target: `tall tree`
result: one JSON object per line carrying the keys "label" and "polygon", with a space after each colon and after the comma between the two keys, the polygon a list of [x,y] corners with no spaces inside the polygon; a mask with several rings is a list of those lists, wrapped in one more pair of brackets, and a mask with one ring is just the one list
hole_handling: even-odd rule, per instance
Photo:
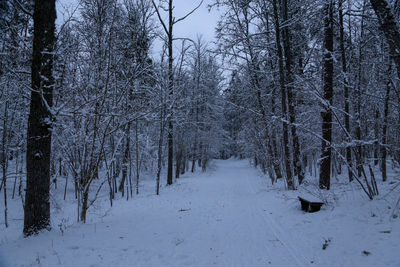
{"label": "tall tree", "polygon": [[283,121],[282,125],[283,133],[283,141],[284,151],[283,149],[284,165],[286,170],[286,174],[287,184],[289,189],[295,189],[291,168],[290,159],[290,152],[289,133],[287,121],[287,87],[285,83],[284,62],[284,57],[281,44],[281,28],[279,19],[279,15],[277,1],[272,0],[274,16],[276,41],[278,58],[279,74],[279,82],[281,90],[281,95],[282,113]]}
{"label": "tall tree", "polygon": [[[283,12],[283,18],[284,20],[282,29],[283,35],[283,40],[285,62],[286,72],[286,88],[287,98],[288,112],[288,116],[290,123],[290,127],[292,140],[293,150],[293,161],[294,173],[298,178],[299,185],[301,184],[304,178],[304,173],[302,169],[300,158],[300,147],[296,124],[295,105],[295,97],[293,85],[293,59],[292,44],[293,40],[290,27],[291,23],[290,21],[294,19],[289,16],[289,5],[288,0],[283,0],[282,6]],[[291,189],[295,189],[294,185]]]}
{"label": "tall tree", "polygon": [[321,189],[330,189],[331,161],[332,124],[332,112],[331,108],[333,101],[333,26],[334,22],[333,15],[333,1],[331,0],[324,4],[325,13],[324,24],[324,53],[323,88],[324,110],[321,114],[322,118],[322,142],[321,165],[320,170],[319,185]]}
{"label": "tall tree", "polygon": [[27,162],[27,180],[26,195],[24,215],[24,227],[23,231],[25,236],[34,234],[43,229],[50,229],[50,208],[49,197],[50,175],[51,135],[52,120],[52,116],[51,112],[54,81],[52,73],[53,63],[53,52],[55,40],[55,21],[56,17],[55,0],[35,0],[33,19],[34,23],[33,56],[32,56],[31,79],[32,85],[30,109],[28,123],[26,160]]}
{"label": "tall tree", "polygon": [[158,7],[153,0],[152,2],[164,31],[167,36],[168,58],[168,87],[171,105],[169,108],[168,131],[168,161],[167,180],[167,184],[170,185],[173,183],[173,119],[173,104],[172,106],[174,95],[174,84],[173,61],[173,44],[174,38],[173,33],[174,25],[184,20],[194,12],[200,7],[203,1],[202,0],[198,6],[181,18],[177,19],[173,16],[173,0],[168,0],[168,8],[164,9],[168,11],[168,26],[164,21],[161,16],[161,14]]}
{"label": "tall tree", "polygon": [[[348,83],[347,62],[345,47],[344,34],[343,10],[343,0],[339,0],[338,5],[339,12],[340,42],[340,46],[342,69],[344,92],[345,103],[344,104],[344,111],[345,129],[347,132],[348,137],[350,137],[350,107],[349,109],[350,104],[349,93],[350,87]],[[349,181],[353,180],[351,168],[352,168],[351,149],[350,147],[346,147],[346,159],[348,166],[348,173]]]}

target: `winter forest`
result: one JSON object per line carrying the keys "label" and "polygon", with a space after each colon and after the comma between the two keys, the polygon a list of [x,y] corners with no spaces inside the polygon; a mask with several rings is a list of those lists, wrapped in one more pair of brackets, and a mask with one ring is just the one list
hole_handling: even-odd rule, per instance
{"label": "winter forest", "polygon": [[[0,266],[367,266],[400,266],[400,0],[51,0],[0,0]],[[212,38],[203,37],[201,27],[212,26]],[[202,12],[199,27],[190,19]],[[178,27],[185,27],[193,36],[181,35]]]}

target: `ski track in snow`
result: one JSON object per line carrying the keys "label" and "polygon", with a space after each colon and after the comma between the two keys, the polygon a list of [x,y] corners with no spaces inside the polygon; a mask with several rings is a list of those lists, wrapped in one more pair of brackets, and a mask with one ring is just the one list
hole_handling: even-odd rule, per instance
{"label": "ski track in snow", "polygon": [[[259,211],[259,215],[263,218],[265,222],[268,226],[270,230],[276,238],[288,252],[294,260],[298,266],[304,267],[310,265],[311,261],[305,259],[301,252],[297,251],[290,243],[289,238],[284,234],[284,230],[278,225],[270,215]],[[254,185],[251,181],[249,184],[251,187],[253,194],[256,195],[257,191],[254,187]]]}

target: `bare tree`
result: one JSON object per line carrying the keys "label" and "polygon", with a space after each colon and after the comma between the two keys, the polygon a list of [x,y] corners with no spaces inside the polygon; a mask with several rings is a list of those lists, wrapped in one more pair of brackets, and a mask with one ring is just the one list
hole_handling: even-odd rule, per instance
{"label": "bare tree", "polygon": [[155,9],[160,22],[167,37],[168,57],[168,87],[170,99],[170,105],[168,108],[168,139],[168,161],[167,180],[167,184],[170,185],[173,183],[173,119],[173,104],[174,92],[174,84],[173,61],[173,44],[174,38],[173,33],[174,25],[184,20],[198,9],[202,5],[203,0],[201,0],[200,4],[191,11],[181,18],[177,19],[173,16],[173,0],[168,0],[168,8],[166,8],[168,15],[168,27],[162,18],[159,8],[153,0],[152,1],[153,5]]}

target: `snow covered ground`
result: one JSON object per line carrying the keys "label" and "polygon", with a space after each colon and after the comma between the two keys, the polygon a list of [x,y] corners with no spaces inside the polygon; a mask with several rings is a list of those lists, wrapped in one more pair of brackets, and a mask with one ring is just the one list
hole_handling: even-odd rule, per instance
{"label": "snow covered ground", "polygon": [[301,211],[297,196],[303,194],[319,194],[312,182],[294,192],[283,190],[283,182],[273,185],[246,161],[232,159],[224,161],[214,161],[207,173],[186,174],[172,186],[162,188],[160,197],[154,195],[154,181],[144,181],[140,195],[128,201],[119,199],[110,210],[106,194],[97,202],[88,215],[88,224],[76,223],[76,204],[58,199],[52,201],[52,218],[53,230],[33,237],[22,238],[22,208],[17,209],[21,204],[15,200],[10,202],[10,228],[4,229],[4,218],[0,218],[0,252],[7,263],[0,263],[6,266],[164,266],[358,266],[400,266],[400,219],[393,217],[392,203],[394,198],[386,193],[392,188],[388,181],[383,187],[380,183],[381,196],[372,201],[367,200],[357,186],[339,182],[333,185],[328,195],[320,195],[330,202],[320,212],[308,213]]}

